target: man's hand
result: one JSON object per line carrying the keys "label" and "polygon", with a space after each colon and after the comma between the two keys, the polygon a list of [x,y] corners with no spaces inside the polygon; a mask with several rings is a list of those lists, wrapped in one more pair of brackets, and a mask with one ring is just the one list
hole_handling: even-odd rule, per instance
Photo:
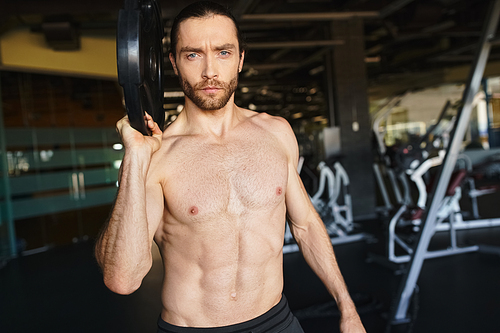
{"label": "man's hand", "polygon": [[341,316],[340,325],[340,332],[343,333],[366,333],[366,332],[358,314],[354,313],[350,315],[343,315]]}
{"label": "man's hand", "polygon": [[126,150],[128,149],[133,150],[137,149],[140,150],[149,150],[150,157],[151,156],[160,149],[161,145],[162,132],[157,124],[149,114],[145,112],[145,122],[147,127],[151,132],[153,136],[144,136],[138,131],[133,128],[132,127],[128,118],[128,116],[123,117],[122,119],[118,121],[116,126],[117,130],[121,137]]}

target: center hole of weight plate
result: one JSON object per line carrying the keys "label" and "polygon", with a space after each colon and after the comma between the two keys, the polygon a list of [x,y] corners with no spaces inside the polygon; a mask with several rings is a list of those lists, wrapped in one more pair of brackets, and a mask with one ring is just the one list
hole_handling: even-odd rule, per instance
{"label": "center hole of weight plate", "polygon": [[157,58],[156,53],[153,47],[151,47],[149,51],[149,62],[150,76],[152,81],[156,81],[157,75],[158,66],[157,62]]}

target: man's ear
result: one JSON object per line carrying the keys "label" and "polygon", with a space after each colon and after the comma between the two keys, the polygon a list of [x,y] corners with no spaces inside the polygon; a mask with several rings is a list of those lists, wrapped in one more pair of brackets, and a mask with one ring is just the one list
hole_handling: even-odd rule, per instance
{"label": "man's ear", "polygon": [[241,72],[243,68],[244,59],[245,55],[245,51],[242,51],[241,53],[238,67],[238,71]]}
{"label": "man's ear", "polygon": [[177,69],[174,55],[171,53],[169,53],[169,58],[173,68],[175,75],[179,76],[178,75],[178,71]]}

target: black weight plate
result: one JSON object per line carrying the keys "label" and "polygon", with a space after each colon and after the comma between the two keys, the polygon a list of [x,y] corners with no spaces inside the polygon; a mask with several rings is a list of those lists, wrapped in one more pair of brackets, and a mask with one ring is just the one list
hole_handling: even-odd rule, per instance
{"label": "black weight plate", "polygon": [[163,106],[163,30],[160,7],[155,0],[125,0],[124,8],[119,11],[117,31],[117,62],[119,83],[123,88],[127,113],[132,127],[146,135],[150,135],[144,121],[144,112],[148,112],[153,118],[160,128],[163,129],[165,117]]}

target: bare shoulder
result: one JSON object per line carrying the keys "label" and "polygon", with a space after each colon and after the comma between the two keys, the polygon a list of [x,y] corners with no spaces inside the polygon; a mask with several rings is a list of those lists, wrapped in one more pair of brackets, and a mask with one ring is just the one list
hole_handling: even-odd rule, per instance
{"label": "bare shoulder", "polygon": [[255,124],[272,133],[279,136],[291,135],[294,136],[293,130],[287,120],[281,117],[277,116],[273,116],[266,113],[255,113],[252,118],[252,120]]}
{"label": "bare shoulder", "polygon": [[162,141],[160,149],[153,154],[148,175],[150,181],[157,182],[161,182],[161,179],[165,176],[165,172],[170,164],[169,162],[174,158],[172,152],[181,140],[182,136],[179,131],[174,124],[172,124],[165,128],[162,135]]}
{"label": "bare shoulder", "polygon": [[171,151],[182,139],[186,137],[186,136],[182,129],[182,126],[179,121],[174,121],[164,128],[162,136],[162,144],[160,150],[157,152],[161,154],[164,159]]}
{"label": "bare shoulder", "polygon": [[285,149],[290,156],[294,157],[298,152],[298,148],[297,144],[296,137],[291,126],[287,120],[281,117],[277,116],[273,116],[266,113],[257,113],[252,117],[252,121],[263,129],[274,135],[282,144]]}

